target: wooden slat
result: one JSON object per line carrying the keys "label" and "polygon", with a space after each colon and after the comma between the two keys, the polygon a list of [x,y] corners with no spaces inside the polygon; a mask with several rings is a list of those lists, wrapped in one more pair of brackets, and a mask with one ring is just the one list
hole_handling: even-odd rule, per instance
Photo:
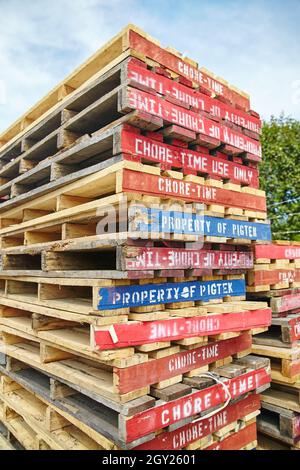
{"label": "wooden slat", "polygon": [[95,349],[101,350],[119,348],[131,345],[136,345],[160,341],[177,340],[184,338],[189,338],[198,336],[215,335],[220,333],[229,332],[240,331],[263,326],[269,326],[271,322],[271,309],[264,309],[230,314],[213,315],[198,317],[173,319],[143,323],[139,322],[130,322],[126,324],[115,325],[109,328],[111,329],[91,327],[93,332],[92,345]]}
{"label": "wooden slat", "polygon": [[121,393],[125,393],[136,388],[140,388],[150,384],[153,384],[190,371],[245,350],[251,348],[251,336],[247,334],[227,340],[211,343],[202,347],[179,352],[175,354],[158,359],[149,361],[143,364],[120,369],[115,368],[114,373],[117,377],[118,389]]}
{"label": "wooden slat", "polygon": [[265,259],[274,259],[272,260],[281,259],[290,259],[288,260],[296,259],[300,259],[300,245],[292,243],[288,245],[272,244],[268,244],[266,245],[262,244],[254,245],[253,250],[254,248],[254,254],[256,259],[262,258]]}

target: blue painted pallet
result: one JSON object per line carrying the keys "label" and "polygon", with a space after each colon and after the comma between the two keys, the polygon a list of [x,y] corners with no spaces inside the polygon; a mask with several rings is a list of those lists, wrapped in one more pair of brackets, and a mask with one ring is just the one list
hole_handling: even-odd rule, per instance
{"label": "blue painted pallet", "polygon": [[163,304],[190,301],[207,301],[211,299],[221,299],[226,296],[238,296],[245,295],[245,282],[242,278],[237,280],[194,281],[170,283],[139,285],[108,287],[99,288],[98,306],[98,310],[107,310],[131,307],[139,307],[159,304]]}
{"label": "blue painted pallet", "polygon": [[158,209],[131,206],[129,209],[129,231],[160,232],[173,234],[186,234],[200,236],[208,236],[232,238],[239,238],[253,240],[267,241],[271,240],[271,231],[270,224],[266,223],[259,223],[230,219],[221,218],[174,211],[165,211]]}

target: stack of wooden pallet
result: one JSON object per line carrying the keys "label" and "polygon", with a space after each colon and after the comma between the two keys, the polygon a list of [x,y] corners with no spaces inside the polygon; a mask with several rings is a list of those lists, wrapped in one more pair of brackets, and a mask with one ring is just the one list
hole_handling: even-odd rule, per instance
{"label": "stack of wooden pallet", "polygon": [[251,110],[248,97],[172,49],[165,49],[137,28],[129,26],[27,113],[1,136],[0,158],[2,162],[0,194],[4,199],[0,208],[1,269],[0,302],[3,364],[1,368],[1,421],[25,448],[36,449],[142,449],[253,448],[256,444],[256,419],[260,406],[258,392],[270,386],[269,360],[251,355],[252,334],[264,331],[271,322],[271,311],[266,302],[245,301],[245,271],[253,267],[251,241],[270,241],[270,227],[266,219],[266,194],[258,189],[258,164],[261,159],[259,116]]}
{"label": "stack of wooden pallet", "polygon": [[255,260],[254,270],[248,274],[248,297],[251,299],[267,301],[273,313],[272,325],[268,332],[255,336],[253,350],[255,354],[270,358],[272,370],[272,387],[262,395],[262,411],[259,421],[259,429],[265,435],[262,441],[264,446],[278,446],[270,439],[274,438],[281,441],[290,447],[300,449],[300,348],[299,344],[300,336],[300,242],[275,241],[271,244],[257,244],[253,247]]}

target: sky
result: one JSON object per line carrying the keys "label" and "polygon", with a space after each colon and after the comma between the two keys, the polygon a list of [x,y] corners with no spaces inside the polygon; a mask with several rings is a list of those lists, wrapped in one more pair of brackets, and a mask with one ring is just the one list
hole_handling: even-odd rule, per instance
{"label": "sky", "polygon": [[163,46],[172,46],[227,81],[250,94],[252,107],[266,120],[272,115],[278,116],[281,112],[300,120],[300,0],[294,0],[210,0],[41,0],[0,0],[0,132],[6,129],[23,113],[127,24],[134,23],[159,40]]}

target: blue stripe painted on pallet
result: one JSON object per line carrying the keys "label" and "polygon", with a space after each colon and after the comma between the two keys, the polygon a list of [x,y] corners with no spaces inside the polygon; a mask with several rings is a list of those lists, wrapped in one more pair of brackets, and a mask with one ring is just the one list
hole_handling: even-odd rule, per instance
{"label": "blue stripe painted on pallet", "polygon": [[130,307],[137,307],[161,304],[189,301],[207,301],[211,299],[220,299],[226,296],[236,296],[245,295],[245,282],[242,278],[237,280],[222,280],[199,282],[201,281],[194,281],[171,283],[154,284],[125,286],[107,287],[99,288],[99,297],[98,310],[106,310]]}
{"label": "blue stripe painted on pallet", "polygon": [[181,234],[187,234],[201,236],[208,236],[232,238],[240,238],[252,240],[268,241],[271,240],[271,231],[270,224],[264,223],[259,223],[230,219],[220,218],[208,216],[200,216],[196,214],[171,211],[166,211],[142,207],[133,207],[129,209],[129,231],[159,232]]}

